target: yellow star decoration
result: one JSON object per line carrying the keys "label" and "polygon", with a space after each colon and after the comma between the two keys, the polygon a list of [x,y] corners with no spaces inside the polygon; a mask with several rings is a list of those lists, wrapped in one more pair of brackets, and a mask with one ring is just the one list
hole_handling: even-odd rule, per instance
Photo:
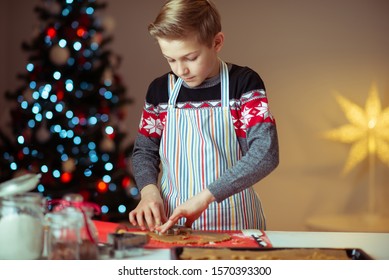
{"label": "yellow star decoration", "polygon": [[348,158],[343,169],[343,174],[346,174],[369,155],[375,155],[385,164],[389,166],[389,107],[383,110],[381,109],[381,105],[376,86],[373,84],[367,99],[364,109],[339,94],[335,96],[338,103],[341,107],[346,117],[350,123],[324,133],[324,137],[336,141],[349,144],[352,144]]}

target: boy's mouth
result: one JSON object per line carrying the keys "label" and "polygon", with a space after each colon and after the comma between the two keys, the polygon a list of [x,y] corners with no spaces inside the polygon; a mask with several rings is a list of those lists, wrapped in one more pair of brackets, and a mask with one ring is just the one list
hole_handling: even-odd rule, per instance
{"label": "boy's mouth", "polygon": [[194,80],[195,77],[186,77],[188,78],[183,78],[185,82],[189,82],[193,80]]}

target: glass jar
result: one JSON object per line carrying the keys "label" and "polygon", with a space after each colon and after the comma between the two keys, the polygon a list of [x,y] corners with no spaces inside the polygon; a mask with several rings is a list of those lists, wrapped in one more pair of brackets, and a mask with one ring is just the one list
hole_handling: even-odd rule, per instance
{"label": "glass jar", "polygon": [[37,259],[41,258],[43,249],[44,231],[43,224],[44,214],[42,202],[43,198],[41,194],[37,193],[26,193],[22,194],[16,194],[3,197],[0,197],[0,259],[22,259],[26,260],[33,259]]}
{"label": "glass jar", "polygon": [[61,211],[46,214],[45,219],[48,227],[47,236],[47,258],[51,260],[76,260],[80,259],[80,243],[81,239],[80,234],[80,230],[82,223],[82,217],[76,213],[72,213],[67,211]]}
{"label": "glass jar", "polygon": [[53,213],[64,213],[70,216],[78,217],[80,224],[79,232],[80,236],[79,245],[79,258],[85,260],[98,259],[98,232],[96,227],[92,220],[97,208],[97,206],[92,203],[84,202],[82,196],[78,194],[68,194],[63,197],[53,209]]}
{"label": "glass jar", "polygon": [[36,186],[42,174],[25,174],[0,184],[0,259],[38,259],[42,257],[44,235],[43,224],[43,213],[42,196],[38,193],[30,193]]}
{"label": "glass jar", "polygon": [[82,214],[84,219],[84,222],[81,229],[81,240],[88,240],[93,243],[97,243],[99,239],[98,236],[98,232],[96,227],[92,220],[96,211],[96,205],[89,203],[84,202],[83,197],[79,194],[70,193],[64,196],[63,199],[70,204],[65,208],[69,211],[69,209],[73,209],[73,211],[76,211]]}

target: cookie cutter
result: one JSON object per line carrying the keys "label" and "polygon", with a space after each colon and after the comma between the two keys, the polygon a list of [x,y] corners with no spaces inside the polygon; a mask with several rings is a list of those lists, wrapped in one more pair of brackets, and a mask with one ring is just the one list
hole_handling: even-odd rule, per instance
{"label": "cookie cutter", "polygon": [[149,236],[142,234],[137,234],[126,232],[121,233],[109,233],[107,239],[107,243],[99,249],[102,255],[106,255],[110,258],[119,259],[141,255],[142,255],[144,250],[143,247],[145,245],[149,242]]}

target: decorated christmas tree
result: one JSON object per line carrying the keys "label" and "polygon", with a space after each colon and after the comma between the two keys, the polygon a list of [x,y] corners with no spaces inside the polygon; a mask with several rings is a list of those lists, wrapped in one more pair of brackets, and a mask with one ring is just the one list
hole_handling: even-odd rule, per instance
{"label": "decorated christmas tree", "polygon": [[101,11],[106,8],[106,4],[95,0],[42,0],[41,4],[34,8],[39,17],[40,26],[30,42],[22,42],[22,49],[29,54],[25,72],[18,75],[22,84],[14,91],[6,92],[6,97],[10,103],[15,105],[11,111],[11,122],[8,128],[11,132],[11,136],[4,131],[0,131],[0,178],[1,182],[26,173],[42,173],[41,180],[35,191],[40,192],[47,198],[60,198],[69,193],[77,193],[82,195],[84,200],[97,203],[102,210],[101,219],[114,221],[127,219],[128,212],[136,206],[138,194],[127,161],[132,149],[131,144],[124,146],[127,132],[123,126],[131,99],[127,96],[126,89],[118,73],[120,57],[106,48],[112,39],[112,34],[106,31],[111,28],[109,21],[104,20]]}

